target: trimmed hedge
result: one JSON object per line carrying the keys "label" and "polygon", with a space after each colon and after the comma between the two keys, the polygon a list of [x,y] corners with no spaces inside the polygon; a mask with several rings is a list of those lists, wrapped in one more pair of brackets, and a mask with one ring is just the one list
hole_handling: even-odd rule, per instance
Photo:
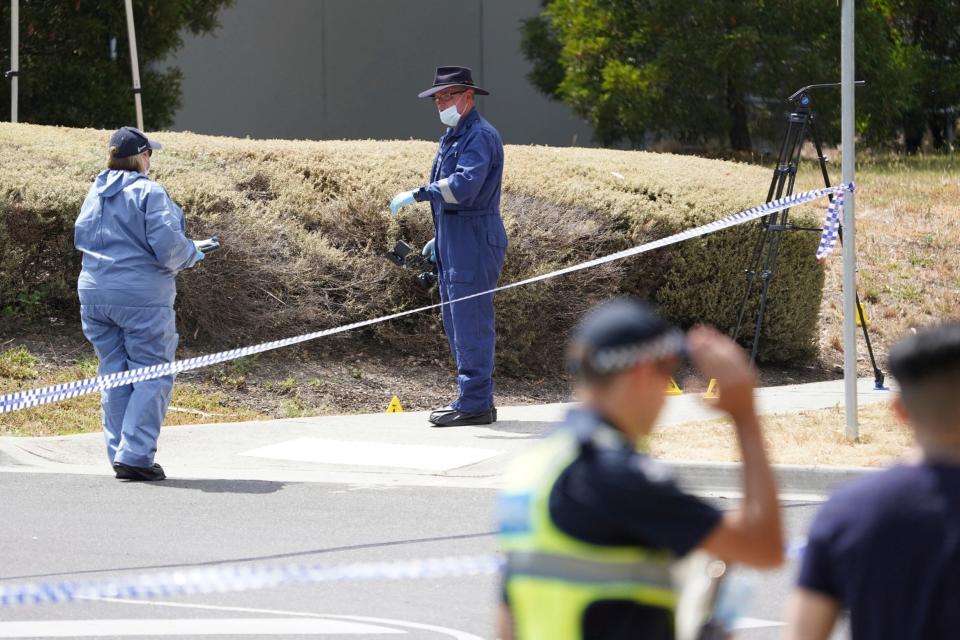
{"label": "trimmed hedge", "polygon": [[[152,174],[184,208],[191,237],[222,236],[225,248],[178,279],[179,328],[184,342],[202,348],[219,348],[287,336],[401,310],[426,302],[408,274],[387,263],[380,255],[400,237],[420,246],[433,235],[427,204],[416,205],[393,219],[385,205],[396,192],[423,184],[436,148],[432,141],[257,141],[161,132],[162,151],[155,154]],[[674,233],[761,202],[769,182],[769,171],[753,166],[686,156],[610,150],[507,146],[502,211],[511,242],[501,282],[514,281]],[[664,313],[683,325],[706,321],[727,330],[734,322],[757,225],[749,224],[693,241],[498,295],[499,366],[515,372],[555,365],[572,323],[588,306],[618,293],[638,294],[659,304]],[[80,256],[72,247],[72,225],[92,178],[104,165],[108,132],[2,123],[0,127],[0,306],[8,317],[76,316],[75,282]],[[808,358],[813,354],[824,273],[814,258],[816,233],[786,234],[771,294],[761,356],[780,361]],[[438,314],[420,314],[374,327],[347,340],[374,340],[391,353],[447,353]],[[795,210],[793,219],[815,225],[812,207]]]}

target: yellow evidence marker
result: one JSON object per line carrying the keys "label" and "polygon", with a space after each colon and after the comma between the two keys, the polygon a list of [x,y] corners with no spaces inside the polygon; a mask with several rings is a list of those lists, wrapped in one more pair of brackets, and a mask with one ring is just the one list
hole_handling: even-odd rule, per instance
{"label": "yellow evidence marker", "polygon": [[[855,318],[855,326],[860,327],[865,325],[869,327],[871,323],[870,319],[867,313],[866,305],[862,304],[858,308],[858,312]],[[842,322],[843,316],[841,313],[840,317]]]}
{"label": "yellow evidence marker", "polygon": [[855,320],[855,325],[859,327],[862,326],[870,326],[870,320],[867,314],[866,306],[862,304],[858,305],[858,311],[859,311]]}
{"label": "yellow evidence marker", "polygon": [[683,391],[681,389],[678,385],[674,378],[671,377],[670,381],[666,390],[666,395],[672,396],[683,395]]}
{"label": "yellow evidence marker", "polygon": [[387,408],[385,413],[400,413],[405,412],[403,408],[398,397],[394,395]]}
{"label": "yellow evidence marker", "polygon": [[719,386],[716,379],[711,378],[709,381],[708,386],[703,396],[706,399],[715,399],[719,397]]}

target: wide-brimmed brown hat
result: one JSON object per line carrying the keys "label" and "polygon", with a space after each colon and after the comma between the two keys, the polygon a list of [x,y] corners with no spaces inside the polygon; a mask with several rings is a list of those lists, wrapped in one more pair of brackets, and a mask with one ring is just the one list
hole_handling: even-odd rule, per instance
{"label": "wide-brimmed brown hat", "polygon": [[452,87],[460,86],[471,89],[478,95],[489,95],[489,92],[479,87],[473,82],[471,69],[467,67],[457,66],[443,66],[436,69],[434,83],[432,87],[418,94],[418,98],[425,98],[430,97],[447,88]]}

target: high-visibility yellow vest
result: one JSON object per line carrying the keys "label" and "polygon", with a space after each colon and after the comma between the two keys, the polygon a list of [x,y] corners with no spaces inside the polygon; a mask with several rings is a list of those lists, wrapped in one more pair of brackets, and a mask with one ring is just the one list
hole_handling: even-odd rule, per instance
{"label": "high-visibility yellow vest", "polygon": [[556,526],[549,513],[549,496],[562,472],[579,456],[580,445],[573,430],[562,428],[519,456],[509,467],[498,505],[501,547],[506,555],[505,584],[517,640],[579,640],[582,636],[582,620],[591,603],[606,600],[620,600],[666,609],[673,615],[677,599],[671,574],[673,554],[668,551],[645,550],[639,547],[606,546],[590,544],[567,535]]}

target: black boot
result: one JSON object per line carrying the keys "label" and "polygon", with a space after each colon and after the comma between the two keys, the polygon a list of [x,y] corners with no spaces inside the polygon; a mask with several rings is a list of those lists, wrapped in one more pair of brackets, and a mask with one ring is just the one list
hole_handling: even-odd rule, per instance
{"label": "black boot", "polygon": [[449,407],[433,411],[429,418],[429,422],[436,427],[479,425],[491,424],[497,420],[496,408],[492,407],[486,410],[478,412],[462,412]]}
{"label": "black boot", "polygon": [[150,467],[137,467],[128,465],[121,463],[114,463],[113,466],[117,479],[134,481],[160,481],[165,479],[165,472],[159,464],[155,463]]}

